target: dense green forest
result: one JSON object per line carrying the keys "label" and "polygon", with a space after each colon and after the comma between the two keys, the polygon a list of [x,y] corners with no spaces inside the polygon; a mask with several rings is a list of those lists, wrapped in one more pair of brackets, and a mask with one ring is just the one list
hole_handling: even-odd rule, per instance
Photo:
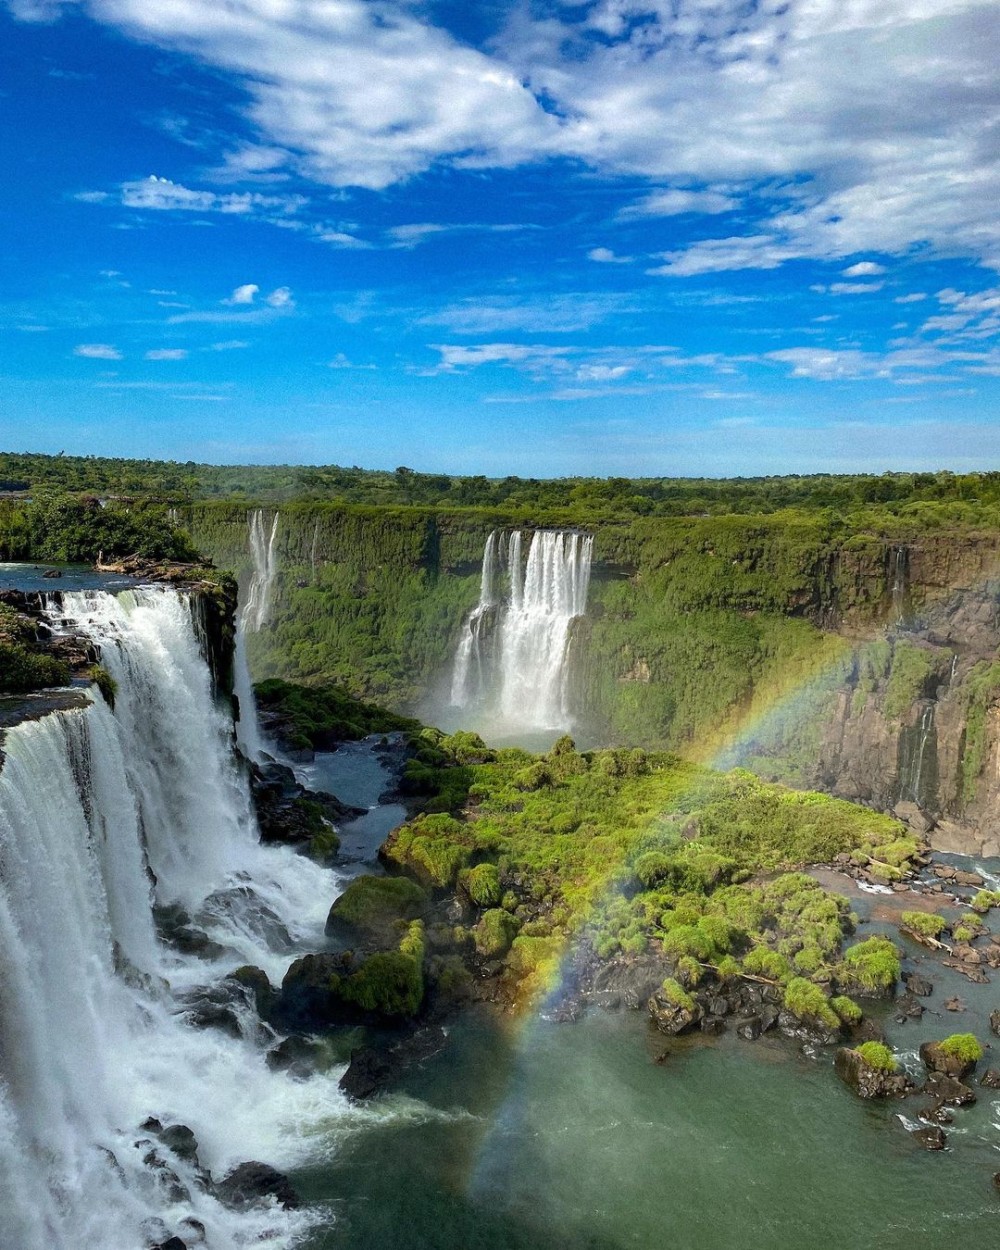
{"label": "dense green forest", "polygon": [[401,465],[393,471],[329,466],[260,465],[227,466],[96,457],[52,456],[0,452],[0,492],[36,492],[43,489],[133,497],[150,496],[172,503],[225,498],[271,503],[302,499],[390,505],[418,505],[449,508],[487,508],[508,513],[549,511],[570,514],[581,524],[598,519],[641,517],[770,513],[790,508],[845,513],[877,505],[892,515],[915,505],[932,505],[932,514],[971,520],[1000,507],[1000,473],[887,473],[879,475],[811,475],[726,479],[670,478],[596,478],[526,479],[420,473]]}

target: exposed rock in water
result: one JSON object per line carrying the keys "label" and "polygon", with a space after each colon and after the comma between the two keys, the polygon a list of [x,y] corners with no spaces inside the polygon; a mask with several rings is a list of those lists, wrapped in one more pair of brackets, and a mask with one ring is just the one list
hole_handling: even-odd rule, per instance
{"label": "exposed rock in water", "polygon": [[340,1080],[339,1088],[349,1096],[357,1100],[365,1100],[381,1090],[387,1082],[392,1071],[392,1066],[387,1056],[375,1048],[366,1047],[351,1051],[350,1065]]}
{"label": "exposed rock in water", "polygon": [[835,1070],[840,1078],[862,1098],[866,1099],[906,1095],[914,1085],[905,1073],[884,1071],[869,1064],[858,1051],[847,1047],[839,1047],[835,1056]]}
{"label": "exposed rock in water", "polygon": [[947,1143],[947,1136],[939,1126],[924,1126],[911,1131],[911,1135],[917,1143],[927,1150],[935,1151],[944,1149]]}
{"label": "exposed rock in water", "polygon": [[951,1105],[968,1105],[976,1102],[976,1095],[974,1090],[953,1076],[940,1072],[931,1072],[923,1088],[923,1092],[927,1093],[940,1102]]}
{"label": "exposed rock in water", "polygon": [[983,1087],[991,1089],[1000,1089],[1000,1069],[995,1069],[991,1068],[986,1070],[980,1077],[979,1084]]}
{"label": "exposed rock in water", "polygon": [[996,1035],[1000,1037],[1000,1009],[996,1009],[990,1013],[989,1022],[991,1031]]}
{"label": "exposed rock in water", "polygon": [[317,1068],[326,1054],[326,1049],[321,1042],[297,1035],[292,1035],[285,1038],[266,1053],[266,1064],[273,1070],[286,1071],[295,1076],[306,1077],[312,1074]]}
{"label": "exposed rock in water", "polygon": [[690,1006],[680,1002],[675,1002],[659,990],[647,999],[647,1008],[653,1022],[659,1031],[668,1035],[676,1035],[696,1025],[701,1019],[704,1013],[700,1004],[693,1000]]}
{"label": "exposed rock in water", "polygon": [[244,1208],[268,1198],[275,1198],[285,1209],[295,1209],[301,1205],[301,1200],[288,1177],[269,1165],[256,1161],[249,1161],[239,1165],[216,1185],[216,1195],[223,1203],[238,1208]]}
{"label": "exposed rock in water", "polygon": [[973,1059],[966,1059],[943,1050],[940,1042],[931,1041],[922,1043],[919,1048],[920,1059],[931,1073],[939,1073],[957,1078],[961,1078],[974,1069],[977,1061]]}

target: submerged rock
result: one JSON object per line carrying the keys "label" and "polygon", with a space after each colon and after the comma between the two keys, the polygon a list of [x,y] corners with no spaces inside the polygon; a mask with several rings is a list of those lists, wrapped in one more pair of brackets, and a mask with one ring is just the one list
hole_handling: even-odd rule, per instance
{"label": "submerged rock", "polygon": [[926,997],[931,995],[933,991],[933,984],[928,980],[916,972],[902,972],[902,979],[909,994],[919,997]]}

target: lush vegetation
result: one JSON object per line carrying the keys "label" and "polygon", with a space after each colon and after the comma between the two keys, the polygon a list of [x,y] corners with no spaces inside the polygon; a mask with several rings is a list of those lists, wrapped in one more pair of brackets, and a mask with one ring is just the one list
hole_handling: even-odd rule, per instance
{"label": "lush vegetation", "polygon": [[964,1064],[974,1065],[984,1056],[984,1050],[982,1045],[973,1033],[952,1034],[938,1043],[937,1048],[941,1053],[957,1060]]}
{"label": "lush vegetation", "polygon": [[362,738],[370,734],[415,729],[416,721],[390,713],[383,708],[353,698],[342,689],[331,685],[304,687],[277,679],[270,679],[256,685],[255,692],[258,709],[268,715],[269,729],[292,748],[328,749],[337,742]]}
{"label": "lush vegetation", "polygon": [[898,1063],[891,1049],[883,1043],[872,1041],[861,1044],[855,1048],[857,1052],[869,1067],[888,1074],[894,1074],[898,1069]]}
{"label": "lush vegetation", "polygon": [[823,795],[786,790],[739,770],[723,775],[667,755],[620,749],[581,753],[564,737],[543,758],[512,748],[492,751],[471,733],[448,736],[427,728],[412,740],[426,808],[393,834],[382,851],[387,864],[438,896],[458,891],[473,908],[470,930],[431,935],[440,946],[469,944],[483,959],[503,959],[510,992],[539,989],[568,942],[582,943],[601,959],[657,951],[670,963],[674,982],[686,993],[710,977],[724,982],[741,975],[781,986],[788,1010],[820,1028],[836,1029],[861,1015],[847,993],[882,994],[899,976],[899,956],[893,944],[879,937],[842,950],[854,923],[847,900],[827,892],[797,868],[848,851],[860,862],[877,860],[894,847],[917,848],[895,820]]}
{"label": "lush vegetation", "polygon": [[887,473],[880,475],[809,475],[732,479],[625,478],[501,479],[421,473],[404,466],[383,472],[336,466],[252,465],[229,466],[92,457],[50,456],[28,453],[0,453],[0,490],[30,492],[45,488],[131,497],[149,495],[173,501],[239,497],[268,503],[307,498],[390,505],[405,504],[456,507],[571,509],[581,517],[768,513],[794,507],[842,513],[875,505],[891,513],[920,507],[961,517],[1000,504],[1000,473]]}
{"label": "lush vegetation", "polygon": [[109,560],[135,555],[145,559],[192,561],[199,558],[189,539],[170,520],[167,509],[163,505],[141,501],[130,503],[99,500],[94,496],[75,497],[53,494],[42,494],[28,501],[0,500],[0,559],[11,561],[25,560],[58,563],[95,563],[100,557]]}
{"label": "lush vegetation", "polygon": [[46,687],[66,685],[70,679],[69,668],[64,662],[44,652],[36,643],[32,626],[7,604],[0,603],[0,693],[23,693]]}

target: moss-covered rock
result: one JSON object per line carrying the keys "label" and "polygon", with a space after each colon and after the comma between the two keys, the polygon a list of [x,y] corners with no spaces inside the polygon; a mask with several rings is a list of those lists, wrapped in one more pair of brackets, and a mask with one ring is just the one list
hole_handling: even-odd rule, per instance
{"label": "moss-covered rock", "polygon": [[982,1045],[973,1033],[951,1035],[940,1041],[932,1041],[921,1044],[919,1053],[922,1061],[928,1070],[956,1078],[960,1078],[973,1071],[978,1061],[983,1057],[984,1051]]}
{"label": "moss-covered rock", "polygon": [[840,1078],[862,1098],[868,1099],[904,1095],[913,1087],[904,1073],[900,1073],[894,1055],[889,1048],[877,1042],[867,1042],[853,1049],[845,1047],[838,1048],[835,1057],[835,1070]]}
{"label": "moss-covered rock", "polygon": [[365,875],[353,879],[331,906],[326,923],[326,934],[346,940],[355,940],[364,945],[398,943],[401,928],[411,921],[424,915],[429,905],[428,893],[415,882],[406,878]]}

